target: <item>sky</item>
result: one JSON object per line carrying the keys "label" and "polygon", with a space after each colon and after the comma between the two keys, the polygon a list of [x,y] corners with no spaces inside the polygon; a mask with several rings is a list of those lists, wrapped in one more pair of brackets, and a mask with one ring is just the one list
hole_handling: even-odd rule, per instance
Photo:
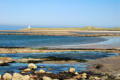
{"label": "sky", "polygon": [[0,25],[27,25],[27,24],[45,27],[47,26],[50,27],[76,27],[89,26],[108,27],[114,27],[119,26],[120,28],[120,0],[0,0]]}

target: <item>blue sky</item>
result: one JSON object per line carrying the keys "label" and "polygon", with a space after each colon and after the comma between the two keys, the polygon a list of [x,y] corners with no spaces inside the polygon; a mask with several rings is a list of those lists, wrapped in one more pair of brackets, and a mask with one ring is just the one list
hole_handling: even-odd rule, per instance
{"label": "blue sky", "polygon": [[0,25],[27,25],[27,24],[40,26],[44,26],[65,27],[72,27],[89,26],[87,25],[102,27],[109,27],[120,26],[120,0],[0,0]]}

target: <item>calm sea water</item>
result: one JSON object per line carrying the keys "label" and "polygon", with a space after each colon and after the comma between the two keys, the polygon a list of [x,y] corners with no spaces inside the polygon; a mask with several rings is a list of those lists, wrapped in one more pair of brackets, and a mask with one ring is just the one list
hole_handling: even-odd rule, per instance
{"label": "calm sea water", "polygon": [[23,28],[27,28],[27,24],[26,26],[14,26],[10,25],[12,26],[8,25],[0,25],[0,30],[18,30]]}
{"label": "calm sea water", "polygon": [[37,48],[45,46],[53,46],[68,45],[76,45],[80,44],[95,43],[104,41],[108,40],[106,38],[98,37],[78,37],[62,36],[47,36],[31,35],[0,35],[0,47],[36,47],[34,48],[38,47]]}
{"label": "calm sea water", "polygon": [[[41,53],[22,53],[18,54],[20,53],[14,54],[0,54],[0,57],[10,57],[15,59],[30,58],[43,58],[51,56],[59,57],[63,57],[61,58],[65,57],[73,59],[87,59],[85,60],[92,59],[97,59],[107,57],[113,56],[117,56],[119,54],[115,53],[99,52],[81,52],[78,51],[74,52],[57,52]],[[37,71],[38,70],[40,70],[40,66],[44,66],[46,67],[41,69],[43,69],[47,71],[48,71],[47,68],[52,68],[52,70],[48,72],[51,72],[56,73],[64,71],[68,71],[69,67],[73,67],[76,68],[77,71],[80,72],[83,70],[86,70],[86,68],[88,64],[83,63],[75,64],[51,64],[53,63],[47,64],[38,63],[36,64],[38,67]],[[20,70],[18,69],[23,68],[27,68],[28,64],[29,63],[9,63],[9,66],[0,66],[0,74],[2,74],[6,72],[12,72],[10,73],[16,72],[20,72]]]}

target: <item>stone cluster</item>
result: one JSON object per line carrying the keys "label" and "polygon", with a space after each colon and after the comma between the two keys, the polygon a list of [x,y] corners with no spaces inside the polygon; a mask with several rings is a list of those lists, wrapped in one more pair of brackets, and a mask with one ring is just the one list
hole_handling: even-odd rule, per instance
{"label": "stone cluster", "polygon": [[93,74],[95,75],[85,72],[82,73],[76,72],[76,69],[72,67],[70,67],[68,71],[61,72],[57,74],[56,74],[49,72],[44,71],[46,70],[41,69],[38,71],[36,71],[37,67],[35,64],[31,63],[30,63],[27,68],[21,71],[21,73],[12,73],[14,74],[7,73],[3,74],[5,75],[0,75],[0,80],[120,80],[120,75],[119,75],[115,77],[110,77],[110,75],[97,75]]}

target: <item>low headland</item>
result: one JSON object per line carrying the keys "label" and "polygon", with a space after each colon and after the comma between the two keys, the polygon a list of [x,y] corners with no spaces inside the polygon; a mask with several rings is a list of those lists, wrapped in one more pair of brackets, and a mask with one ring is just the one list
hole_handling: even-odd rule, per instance
{"label": "low headland", "polygon": [[120,36],[120,29],[119,27],[111,28],[98,28],[90,26],[86,26],[88,27],[79,28],[81,27],[67,28],[26,28],[18,30],[0,30],[0,35],[42,35],[57,36],[86,36],[91,37],[106,36]]}

